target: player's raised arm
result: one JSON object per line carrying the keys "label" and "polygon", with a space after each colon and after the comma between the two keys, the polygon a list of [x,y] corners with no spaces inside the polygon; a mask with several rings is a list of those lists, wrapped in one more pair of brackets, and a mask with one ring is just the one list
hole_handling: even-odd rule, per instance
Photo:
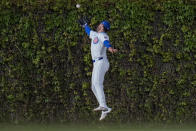
{"label": "player's raised arm", "polygon": [[80,18],[78,21],[80,25],[84,28],[86,33],[87,33],[88,36],[90,36],[90,34],[91,28],[88,26],[89,20],[87,17],[82,17],[84,18]]}
{"label": "player's raised arm", "polygon": [[90,35],[91,28],[86,24],[84,28],[85,28],[85,31],[89,37]]}

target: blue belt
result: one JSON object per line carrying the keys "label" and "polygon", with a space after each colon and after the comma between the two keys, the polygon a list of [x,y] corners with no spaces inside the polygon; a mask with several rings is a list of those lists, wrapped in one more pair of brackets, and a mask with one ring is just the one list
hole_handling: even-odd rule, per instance
{"label": "blue belt", "polygon": [[92,59],[93,63],[97,60],[102,60],[104,58],[102,57],[98,57],[97,59],[93,60]]}

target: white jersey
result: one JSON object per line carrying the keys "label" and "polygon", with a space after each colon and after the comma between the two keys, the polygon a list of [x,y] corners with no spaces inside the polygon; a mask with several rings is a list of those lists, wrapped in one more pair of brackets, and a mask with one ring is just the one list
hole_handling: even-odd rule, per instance
{"label": "white jersey", "polygon": [[109,36],[104,32],[99,33],[91,30],[90,32],[91,46],[91,55],[93,60],[98,59],[96,58],[103,57],[105,59],[107,59],[107,53],[106,55],[107,48],[107,46],[106,48],[103,42],[106,40],[109,40]]}

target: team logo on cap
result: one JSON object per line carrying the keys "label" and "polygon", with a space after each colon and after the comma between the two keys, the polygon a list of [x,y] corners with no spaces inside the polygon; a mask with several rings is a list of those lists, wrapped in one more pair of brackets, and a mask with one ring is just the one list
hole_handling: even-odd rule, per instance
{"label": "team logo on cap", "polygon": [[93,44],[97,44],[99,41],[98,37],[95,37],[93,41]]}

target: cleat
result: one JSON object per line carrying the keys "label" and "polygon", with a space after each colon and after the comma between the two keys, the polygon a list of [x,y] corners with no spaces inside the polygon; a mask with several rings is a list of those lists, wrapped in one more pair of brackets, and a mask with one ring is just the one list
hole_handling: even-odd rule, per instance
{"label": "cleat", "polygon": [[111,108],[107,108],[107,111],[102,111],[102,112],[101,116],[99,120],[102,121],[104,118],[105,120],[105,116],[106,117],[108,113],[110,113],[112,109]]}

